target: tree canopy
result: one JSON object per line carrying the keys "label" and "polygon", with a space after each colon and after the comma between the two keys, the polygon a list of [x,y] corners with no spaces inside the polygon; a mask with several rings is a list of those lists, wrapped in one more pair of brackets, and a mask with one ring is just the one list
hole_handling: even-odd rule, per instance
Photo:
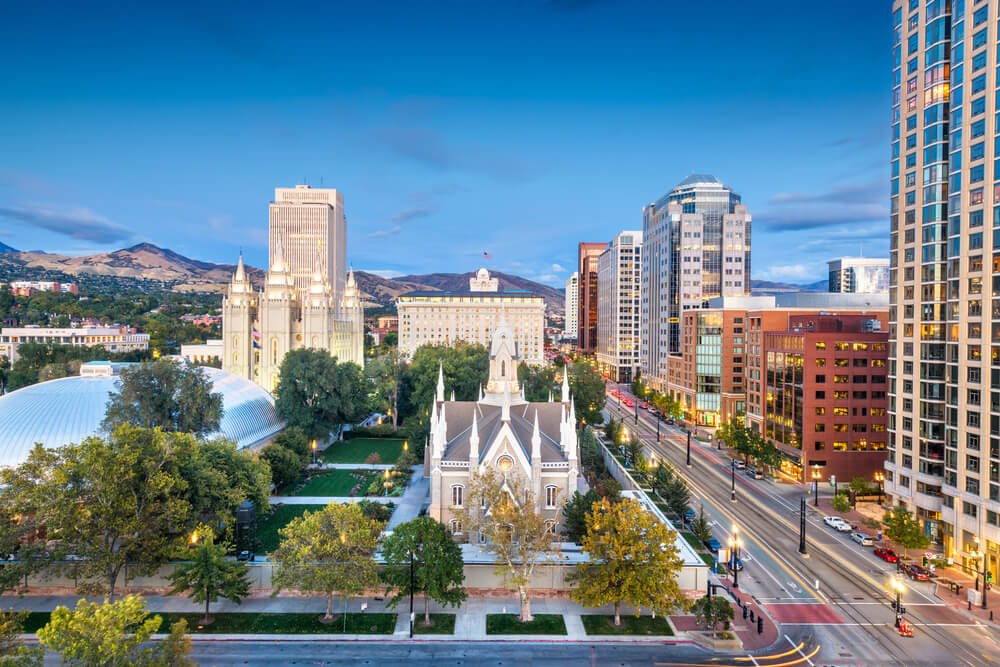
{"label": "tree canopy", "polygon": [[929,545],[929,538],[923,530],[919,521],[905,506],[897,506],[884,515],[883,520],[885,537],[901,546],[905,553],[912,549],[923,549]]}
{"label": "tree canopy", "polygon": [[341,363],[324,351],[305,347],[286,354],[281,364],[280,381],[276,391],[275,407],[278,414],[289,426],[299,428],[310,438],[324,439],[343,425],[359,421],[369,414],[368,387],[360,367],[350,362]]}
{"label": "tree canopy", "polygon": [[555,368],[551,366],[531,366],[522,362],[518,367],[517,373],[519,382],[524,389],[526,400],[530,402],[541,402],[546,401],[555,394],[558,400],[556,375]]}
{"label": "tree canopy", "polygon": [[189,560],[180,564],[169,577],[172,587],[167,594],[174,595],[188,591],[193,602],[205,604],[204,616],[201,622],[206,625],[211,623],[210,604],[222,597],[238,604],[250,593],[250,583],[245,565],[226,557],[226,546],[215,543],[213,530],[203,525],[192,534],[192,544],[186,556]]}
{"label": "tree canopy", "polygon": [[161,359],[121,369],[118,391],[110,395],[103,427],[110,431],[123,423],[148,428],[159,428],[165,431],[172,431],[204,434],[218,431],[223,414],[222,393],[212,392],[212,383],[201,367],[189,367],[170,359]]}
{"label": "tree canopy", "polygon": [[603,419],[601,412],[605,405],[606,389],[604,380],[595,368],[586,363],[577,362],[569,366],[569,379],[570,387],[574,400],[577,418],[585,423],[594,425],[602,423]]}

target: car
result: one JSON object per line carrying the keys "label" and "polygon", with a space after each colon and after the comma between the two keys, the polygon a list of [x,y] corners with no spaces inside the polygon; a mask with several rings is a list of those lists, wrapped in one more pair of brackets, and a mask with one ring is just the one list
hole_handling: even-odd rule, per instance
{"label": "car", "polygon": [[849,523],[845,521],[841,520],[842,521],[833,527],[839,532],[845,533],[849,533],[855,530],[855,527]]}
{"label": "car", "polygon": [[735,467],[739,470],[742,470],[747,467],[745,462],[737,459],[738,460],[734,460]]}
{"label": "car", "polygon": [[668,425],[675,425],[675,420],[672,418],[667,418],[666,423]]}
{"label": "car", "polygon": [[634,407],[634,402],[629,399],[624,399],[623,402],[624,405],[630,408]]}
{"label": "car", "polygon": [[744,565],[742,559],[736,558],[735,559],[731,557],[727,564],[730,569],[736,571],[741,571],[744,569]]}
{"label": "car", "polygon": [[869,546],[873,546],[874,542],[871,536],[865,533],[861,532],[855,532],[851,534],[851,539],[860,545],[865,547]]}
{"label": "car", "polygon": [[237,556],[237,561],[241,561],[252,562],[254,557],[253,552],[248,550],[242,550]]}
{"label": "car", "polygon": [[697,515],[693,509],[689,508],[684,512],[684,518],[685,522],[689,523],[694,521]]}
{"label": "car", "polygon": [[639,406],[643,409],[648,410],[650,409],[650,406],[648,402],[644,402]]}
{"label": "car", "polygon": [[889,563],[897,563],[899,559],[896,553],[892,549],[885,547],[877,547],[873,550],[873,554],[877,557]]}
{"label": "car", "polygon": [[931,573],[928,569],[914,563],[910,563],[902,566],[902,571],[913,580],[922,581],[929,581],[931,577]]}
{"label": "car", "polygon": [[836,529],[842,532],[847,532],[842,530],[842,526],[847,526],[847,530],[850,530],[850,525],[840,517],[834,516],[825,516],[822,521],[829,527]]}
{"label": "car", "polygon": [[763,473],[754,467],[752,466],[746,466],[744,471],[747,476],[756,479],[763,479],[764,477]]}
{"label": "car", "polygon": [[710,551],[714,552],[718,552],[722,545],[717,539],[713,537],[708,539],[704,544]]}

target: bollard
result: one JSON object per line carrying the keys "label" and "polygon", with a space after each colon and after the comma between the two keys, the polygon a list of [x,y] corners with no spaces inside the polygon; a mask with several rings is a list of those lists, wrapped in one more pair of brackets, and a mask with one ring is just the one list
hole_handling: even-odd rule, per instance
{"label": "bollard", "polygon": [[750,621],[753,622],[755,621],[754,611],[751,609],[749,613]]}
{"label": "bollard", "polygon": [[758,615],[757,622],[757,630],[758,634],[762,634],[763,632],[763,618],[759,616]]}
{"label": "bollard", "polygon": [[745,621],[748,617],[748,607],[744,606],[742,609],[742,616]]}

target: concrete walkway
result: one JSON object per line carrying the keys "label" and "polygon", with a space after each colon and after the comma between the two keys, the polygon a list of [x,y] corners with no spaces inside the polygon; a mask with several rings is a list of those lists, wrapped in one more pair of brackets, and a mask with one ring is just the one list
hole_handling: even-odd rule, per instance
{"label": "concrete walkway", "polygon": [[423,476],[423,466],[416,465],[412,467],[413,473],[403,495],[397,498],[397,506],[386,527],[387,530],[392,530],[398,525],[418,517],[423,506],[429,502],[429,480]]}
{"label": "concrete walkway", "polygon": [[310,464],[308,467],[309,470],[334,470],[338,469],[361,470],[391,470],[395,468],[395,464],[378,464],[356,463],[321,463],[317,464]]}
{"label": "concrete walkway", "polygon": [[313,504],[324,505],[332,503],[340,503],[347,504],[358,503],[364,500],[385,504],[392,503],[398,503],[403,496],[391,497],[382,496],[338,497],[310,496],[271,496],[270,501],[271,505],[283,504],[292,505]]}

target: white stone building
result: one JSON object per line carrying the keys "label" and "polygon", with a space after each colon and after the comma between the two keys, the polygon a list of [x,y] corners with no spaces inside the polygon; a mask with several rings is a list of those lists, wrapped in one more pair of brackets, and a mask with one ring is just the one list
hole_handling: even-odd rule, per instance
{"label": "white stone building", "polygon": [[639,359],[640,274],[641,267],[642,231],[623,231],[614,238],[598,259],[598,318],[596,359],[602,372],[614,382],[630,382],[637,374]]}
{"label": "white stone building", "polygon": [[574,340],[578,338],[579,330],[579,276],[578,272],[574,272],[567,280],[565,286],[565,310],[564,339],[570,339]]}
{"label": "white stone building", "polygon": [[208,339],[205,343],[199,344],[185,344],[181,345],[181,349],[180,356],[186,361],[191,364],[207,365],[221,362],[224,355],[224,347],[222,339]]}
{"label": "white stone building", "polygon": [[517,342],[520,358],[528,364],[537,365],[544,363],[544,343],[545,303],[543,297],[524,290],[500,290],[498,280],[491,277],[487,269],[481,269],[470,280],[470,291],[420,291],[401,295],[396,302],[399,321],[399,351],[410,359],[419,347],[426,344],[451,346],[460,341],[489,347],[492,334],[503,320],[509,325]]}
{"label": "white stone building", "polygon": [[0,357],[5,357],[12,365],[18,358],[18,348],[25,343],[37,343],[53,345],[69,345],[77,347],[90,347],[99,346],[112,353],[124,353],[149,350],[149,334],[136,332],[133,328],[124,326],[56,328],[28,326],[26,327],[7,327],[0,329]]}
{"label": "white stone building", "polygon": [[[473,473],[493,469],[505,476],[517,476],[533,494],[539,511],[555,532],[561,524],[561,507],[576,489],[579,472],[575,409],[570,397],[568,382],[564,374],[561,402],[527,402],[517,380],[518,348],[513,328],[502,324],[494,331],[489,351],[489,379],[478,401],[446,401],[443,374],[439,374],[436,396],[431,409],[430,437],[427,455],[431,490],[430,516],[447,526],[454,533],[463,533],[456,511],[465,507]],[[479,541],[479,536],[463,536],[469,539]]]}
{"label": "white stone building", "polygon": [[887,292],[889,287],[889,258],[840,257],[827,262],[829,268],[828,292],[876,294]]}

